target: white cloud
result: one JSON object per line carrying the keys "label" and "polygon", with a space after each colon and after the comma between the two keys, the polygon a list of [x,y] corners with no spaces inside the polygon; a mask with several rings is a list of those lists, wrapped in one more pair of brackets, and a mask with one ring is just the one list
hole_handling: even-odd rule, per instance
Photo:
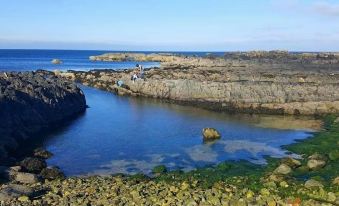
{"label": "white cloud", "polygon": [[319,2],[318,2],[314,4],[313,3],[312,10],[315,12],[319,14],[334,17],[339,17],[339,4],[333,4],[323,1]]}

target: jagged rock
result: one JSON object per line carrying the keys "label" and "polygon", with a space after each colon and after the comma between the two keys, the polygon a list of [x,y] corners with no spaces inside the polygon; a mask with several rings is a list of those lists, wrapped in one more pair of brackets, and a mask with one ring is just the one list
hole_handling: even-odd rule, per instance
{"label": "jagged rock", "polygon": [[8,159],[7,150],[15,151],[23,140],[30,138],[41,130],[54,127],[65,120],[72,118],[76,115],[85,111],[86,105],[84,94],[76,84],[62,78],[59,78],[51,72],[41,71],[36,72],[7,72],[5,76],[0,74],[0,137],[0,162],[4,162]]}
{"label": "jagged rock", "polygon": [[36,174],[20,172],[17,172],[14,176],[14,180],[21,183],[28,184],[33,184],[39,182],[39,179],[37,175]]}
{"label": "jagged rock", "polygon": [[[258,62],[220,59],[213,60],[205,58],[198,58],[191,57],[178,59],[169,63],[162,63],[161,68],[145,70],[145,81],[140,80],[132,83],[130,79],[132,71],[108,71],[68,72],[64,75],[74,74],[80,82],[110,91],[111,89],[101,85],[110,85],[114,82],[121,80],[129,87],[129,93],[119,90],[112,90],[118,93],[127,95],[142,96],[165,99],[181,102],[219,111],[278,114],[305,115],[339,113],[339,76],[336,72],[331,76],[334,71],[329,72],[328,68],[331,63],[327,62],[305,64],[301,62],[291,65],[288,58],[282,62],[263,62],[258,65]],[[268,53],[269,61],[272,56],[281,56],[274,53]],[[108,54],[104,59],[111,60]],[[338,57],[335,65],[339,65]],[[127,58],[124,54],[120,58]]]}
{"label": "jagged rock", "polygon": [[317,181],[313,179],[309,179],[311,180],[307,180],[304,185],[305,187],[311,189],[309,188],[320,187],[324,187],[323,184],[318,181]]}
{"label": "jagged rock", "polygon": [[34,150],[34,156],[38,158],[48,159],[49,158],[53,156],[54,155],[50,152],[42,148],[38,148]]}
{"label": "jagged rock", "polygon": [[25,158],[20,164],[23,168],[29,172],[38,173],[43,169],[47,167],[47,165],[45,161],[41,159],[37,158],[33,158],[29,157],[27,158]]}
{"label": "jagged rock", "polygon": [[292,172],[292,171],[291,167],[285,164],[282,164],[274,170],[274,174],[277,174],[286,175]]}
{"label": "jagged rock", "polygon": [[221,137],[220,133],[215,129],[213,128],[204,128],[202,132],[204,141],[206,141],[220,139]]}
{"label": "jagged rock", "polygon": [[40,173],[43,178],[46,179],[52,180],[57,179],[63,179],[65,176],[64,175],[59,168],[55,167],[47,167],[49,168],[45,168],[40,172],[42,173]]}
{"label": "jagged rock", "polygon": [[7,201],[18,198],[19,197],[24,195],[26,196],[30,196],[33,194],[34,190],[27,186],[14,184],[12,184],[6,187],[1,190],[0,191],[0,200],[5,201]]}

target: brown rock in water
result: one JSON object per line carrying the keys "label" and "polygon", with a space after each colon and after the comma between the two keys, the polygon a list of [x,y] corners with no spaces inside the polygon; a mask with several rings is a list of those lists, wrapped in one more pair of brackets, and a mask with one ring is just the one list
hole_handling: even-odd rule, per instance
{"label": "brown rock in water", "polygon": [[339,176],[335,178],[332,182],[333,185],[338,185],[339,187]]}
{"label": "brown rock in water", "polygon": [[306,181],[304,187],[305,185],[305,187],[310,189],[311,188],[324,187],[323,184],[318,181],[314,180],[315,179],[311,179]]}
{"label": "brown rock in water", "polygon": [[281,162],[286,165],[287,165],[292,168],[296,168],[301,166],[301,162],[298,160],[288,157],[287,158],[283,158]]}
{"label": "brown rock in water", "polygon": [[202,132],[204,141],[206,141],[220,139],[221,137],[220,133],[215,129],[213,128],[204,128]]}
{"label": "brown rock in water", "polygon": [[274,170],[274,174],[277,174],[286,175],[292,172],[292,171],[291,167],[285,164],[282,164]]}
{"label": "brown rock in water", "polygon": [[312,170],[316,170],[322,168],[326,165],[326,160],[327,160],[326,156],[319,154],[316,153],[308,157],[307,167]]}

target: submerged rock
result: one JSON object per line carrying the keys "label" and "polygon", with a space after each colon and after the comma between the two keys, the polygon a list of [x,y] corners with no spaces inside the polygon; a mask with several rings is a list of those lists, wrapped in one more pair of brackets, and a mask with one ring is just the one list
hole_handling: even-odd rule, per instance
{"label": "submerged rock", "polygon": [[292,168],[296,168],[301,166],[302,165],[300,161],[289,157],[285,158],[283,158],[281,162],[286,165],[287,165]]}
{"label": "submerged rock", "polygon": [[332,182],[333,185],[338,185],[339,187],[339,176],[335,178]]}
{"label": "submerged rock", "polygon": [[206,141],[220,139],[221,137],[220,133],[215,129],[213,128],[204,128],[202,132],[204,141]]}
{"label": "submerged rock", "polygon": [[311,179],[306,181],[304,186],[307,188],[310,188],[308,189],[317,187],[319,188],[320,187],[324,187],[323,184],[318,181],[314,180],[315,179]]}
{"label": "submerged rock", "polygon": [[308,157],[307,167],[312,170],[316,170],[324,167],[326,164],[327,159],[326,156],[319,154],[316,153]]}
{"label": "submerged rock", "polygon": [[312,170],[316,170],[321,168],[325,166],[326,164],[327,163],[323,160],[318,160],[312,159],[308,161],[307,164],[308,168]]}
{"label": "submerged rock", "polygon": [[274,170],[274,174],[277,174],[286,175],[292,172],[292,169],[290,168],[291,167],[285,164],[282,164]]}

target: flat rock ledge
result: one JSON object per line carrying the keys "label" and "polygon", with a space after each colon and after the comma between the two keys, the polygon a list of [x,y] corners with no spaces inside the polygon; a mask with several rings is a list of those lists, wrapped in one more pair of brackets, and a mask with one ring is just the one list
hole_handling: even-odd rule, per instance
{"label": "flat rock ledge", "polygon": [[9,72],[1,72],[0,75],[0,147],[0,162],[6,158],[9,151],[14,151],[22,141],[32,137],[35,134],[44,130],[49,129],[58,125],[80,113],[85,111],[86,107],[86,101],[83,92],[72,82],[59,77],[49,72],[39,71],[37,72],[25,72],[21,73]]}
{"label": "flat rock ledge", "polygon": [[[71,71],[63,73],[57,72],[60,76],[77,81],[84,84],[122,95],[143,96],[173,101],[179,103],[192,105],[219,111],[250,113],[301,115],[314,115],[335,114],[339,113],[339,63],[336,56],[331,59],[321,59],[318,54],[306,61],[301,55],[296,61],[291,58],[279,59],[256,59],[244,60],[231,58],[227,59],[191,58],[163,63],[160,68],[151,68],[144,71],[144,79],[138,79],[134,82],[130,80],[134,70],[117,71],[111,70],[95,70],[87,72],[81,72]],[[118,87],[117,81],[121,81]]]}

